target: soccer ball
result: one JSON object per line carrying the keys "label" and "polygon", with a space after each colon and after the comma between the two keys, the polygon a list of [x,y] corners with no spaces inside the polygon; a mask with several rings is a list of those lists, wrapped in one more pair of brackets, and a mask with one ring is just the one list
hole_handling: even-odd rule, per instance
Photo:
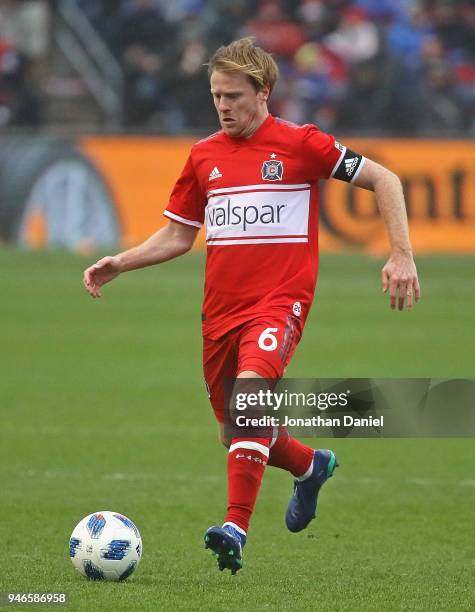
{"label": "soccer ball", "polygon": [[69,545],[69,554],[74,567],[83,575],[90,579],[118,581],[127,579],[136,569],[142,556],[142,541],[139,531],[132,521],[120,513],[108,511],[101,511],[89,515],[80,521],[71,534]]}

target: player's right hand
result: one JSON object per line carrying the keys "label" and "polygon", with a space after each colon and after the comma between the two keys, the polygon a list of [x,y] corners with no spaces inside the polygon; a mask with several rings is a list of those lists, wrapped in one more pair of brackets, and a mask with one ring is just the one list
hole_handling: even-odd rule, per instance
{"label": "player's right hand", "polygon": [[84,271],[83,280],[84,286],[86,290],[93,298],[97,298],[101,297],[101,287],[115,278],[121,273],[120,262],[117,257],[106,256],[95,263]]}

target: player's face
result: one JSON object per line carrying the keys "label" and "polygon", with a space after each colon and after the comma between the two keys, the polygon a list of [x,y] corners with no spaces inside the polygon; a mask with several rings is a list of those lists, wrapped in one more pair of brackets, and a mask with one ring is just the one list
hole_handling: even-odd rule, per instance
{"label": "player's face", "polygon": [[222,129],[228,135],[232,137],[249,137],[261,124],[268,114],[267,101],[269,94],[269,88],[264,88],[257,93],[246,75],[239,73],[227,73],[214,71],[210,78],[211,91]]}

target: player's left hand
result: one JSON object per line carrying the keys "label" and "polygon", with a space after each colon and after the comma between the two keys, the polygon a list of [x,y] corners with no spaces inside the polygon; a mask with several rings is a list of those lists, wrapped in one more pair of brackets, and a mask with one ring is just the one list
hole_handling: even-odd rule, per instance
{"label": "player's left hand", "polygon": [[408,310],[412,309],[414,301],[414,296],[416,303],[420,299],[421,293],[417,271],[415,263],[412,254],[402,253],[393,253],[385,265],[382,270],[382,285],[384,294],[389,291],[391,309],[395,309],[397,304],[399,310],[403,310],[405,302]]}

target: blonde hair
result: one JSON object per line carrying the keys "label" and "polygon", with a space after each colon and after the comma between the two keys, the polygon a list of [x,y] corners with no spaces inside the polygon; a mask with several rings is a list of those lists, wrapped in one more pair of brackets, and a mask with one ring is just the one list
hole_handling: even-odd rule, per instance
{"label": "blonde hair", "polygon": [[210,78],[214,71],[233,73],[231,72],[246,74],[257,92],[267,85],[271,92],[279,75],[278,66],[271,55],[258,46],[255,46],[253,38],[248,37],[234,41],[226,46],[221,46],[213,55],[208,64],[208,75]]}

